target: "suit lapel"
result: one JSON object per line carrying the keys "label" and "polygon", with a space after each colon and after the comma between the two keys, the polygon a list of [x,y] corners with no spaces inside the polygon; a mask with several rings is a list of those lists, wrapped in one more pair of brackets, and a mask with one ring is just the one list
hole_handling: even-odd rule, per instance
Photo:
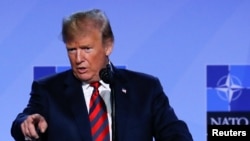
{"label": "suit lapel", "polygon": [[70,74],[66,81],[67,88],[66,89],[66,98],[68,99],[68,103],[71,108],[76,124],[76,125],[79,129],[79,133],[81,136],[83,140],[87,141],[87,140],[91,141],[92,140],[90,126],[86,104],[83,93],[82,88],[82,83],[73,76],[73,74]]}
{"label": "suit lapel", "polygon": [[[126,79],[121,78],[123,77],[117,76],[119,78],[115,80],[115,110],[116,128],[116,136],[120,138],[117,140],[121,140],[126,133],[127,129],[127,121],[130,109],[129,100],[129,96],[130,92],[126,81],[122,81]],[[116,75],[118,72],[120,70],[116,70]]]}

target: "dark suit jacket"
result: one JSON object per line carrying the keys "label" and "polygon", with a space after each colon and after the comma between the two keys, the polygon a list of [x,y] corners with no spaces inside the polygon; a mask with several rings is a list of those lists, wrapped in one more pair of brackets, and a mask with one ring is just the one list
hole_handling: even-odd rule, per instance
{"label": "dark suit jacket", "polygon": [[[178,119],[173,109],[170,105],[167,97],[164,92],[159,80],[155,77],[146,74],[120,69],[114,69],[115,74],[114,81],[115,98],[116,104],[115,110],[116,128],[116,141],[152,141],[154,136],[155,141],[191,141],[193,140],[186,123]],[[48,127],[45,134],[42,135],[42,140],[47,141],[91,141],[91,135],[89,119],[83,92],[80,81],[73,76],[72,69],[40,80],[33,82],[30,100],[27,106],[22,113],[18,114],[17,118],[13,122],[11,129],[11,134],[16,141],[23,141],[24,139],[20,129],[20,124],[29,114],[38,113],[44,116],[48,124]]]}

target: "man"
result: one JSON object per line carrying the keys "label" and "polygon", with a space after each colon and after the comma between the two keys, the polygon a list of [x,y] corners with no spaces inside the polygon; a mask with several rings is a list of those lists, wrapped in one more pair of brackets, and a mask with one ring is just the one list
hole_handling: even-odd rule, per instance
{"label": "man", "polygon": [[[114,38],[109,21],[105,14],[101,10],[93,9],[92,10],[75,13],[63,20],[62,29],[62,38],[65,44],[72,69],[33,82],[28,105],[22,112],[18,114],[11,127],[11,133],[14,139],[18,141],[37,139],[48,141],[95,141],[99,140],[126,141],[162,141],[192,141],[193,139],[185,122],[178,119],[165,94],[158,78],[150,75],[123,69],[118,69],[110,62],[109,57],[112,51],[114,44]],[[92,91],[99,92],[102,97],[100,101],[104,100],[104,108],[103,121],[107,121],[104,134],[99,127],[92,128],[92,118],[96,118],[96,115],[91,117]],[[101,135],[97,137],[100,139],[94,139],[95,134],[100,131]],[[94,82],[101,86],[95,88],[91,87]]]}

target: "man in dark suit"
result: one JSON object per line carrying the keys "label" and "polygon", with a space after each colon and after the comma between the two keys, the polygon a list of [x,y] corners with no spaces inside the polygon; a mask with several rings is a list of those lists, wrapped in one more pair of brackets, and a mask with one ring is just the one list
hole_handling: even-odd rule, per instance
{"label": "man in dark suit", "polygon": [[[103,140],[122,141],[193,141],[192,136],[185,122],[179,119],[170,105],[167,97],[165,94],[158,78],[150,75],[125,69],[119,69],[113,66],[109,58],[113,48],[114,38],[108,18],[101,10],[93,9],[92,10],[79,12],[73,14],[63,20],[62,29],[62,37],[65,44],[72,69],[33,82],[29,101],[27,106],[22,112],[18,114],[12,124],[11,131],[13,138],[17,141],[40,139],[46,141],[99,141]],[[104,101],[104,113],[107,129],[102,135],[98,136],[99,139],[94,139],[93,133],[101,132],[101,127],[92,128],[92,120],[89,116],[92,111],[90,107],[91,103],[92,91],[97,90]],[[99,84],[97,88],[92,87],[93,81]],[[93,118],[97,117],[96,114]]]}

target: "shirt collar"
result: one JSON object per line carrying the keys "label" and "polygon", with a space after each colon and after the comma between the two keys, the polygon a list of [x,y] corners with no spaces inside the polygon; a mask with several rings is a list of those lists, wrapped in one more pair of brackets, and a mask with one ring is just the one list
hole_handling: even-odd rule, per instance
{"label": "shirt collar", "polygon": [[[110,88],[109,84],[106,83],[101,80],[98,82],[100,82],[102,87],[104,87],[104,89],[110,89]],[[82,85],[84,89],[86,89],[90,87],[90,84],[85,82],[82,82]]]}

